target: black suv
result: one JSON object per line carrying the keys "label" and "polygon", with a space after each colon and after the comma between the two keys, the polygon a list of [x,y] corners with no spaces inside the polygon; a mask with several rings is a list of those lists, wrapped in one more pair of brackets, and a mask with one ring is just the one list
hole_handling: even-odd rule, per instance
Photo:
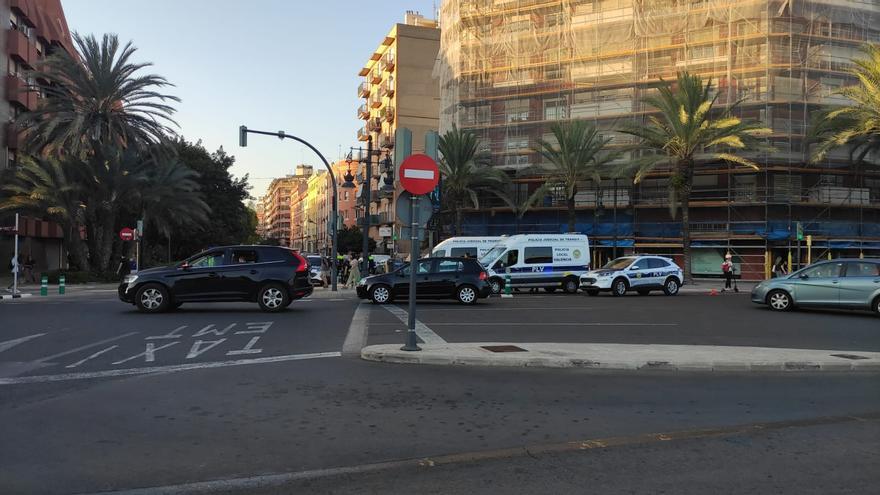
{"label": "black suv", "polygon": [[227,302],[234,301],[257,302],[264,311],[272,312],[281,311],[293,301],[311,295],[313,288],[309,280],[309,262],[295,250],[272,246],[228,246],[209,249],[190,258],[179,264],[142,270],[125,278],[118,288],[119,297],[122,301],[136,305],[142,312],[155,313],[178,307],[185,302]]}
{"label": "black suv", "polygon": [[[416,294],[418,298],[435,299],[451,298],[465,304],[475,304],[479,298],[489,297],[491,291],[487,273],[476,259],[445,258],[425,258],[417,261],[417,276]],[[375,303],[381,304],[390,302],[397,297],[409,297],[410,269],[408,265],[387,274],[365,277],[357,286],[357,295],[363,299],[369,298]]]}

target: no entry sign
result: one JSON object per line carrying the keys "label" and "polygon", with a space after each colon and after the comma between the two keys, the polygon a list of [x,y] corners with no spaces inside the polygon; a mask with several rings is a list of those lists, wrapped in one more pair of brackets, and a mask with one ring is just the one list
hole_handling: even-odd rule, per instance
{"label": "no entry sign", "polygon": [[134,230],[130,228],[126,227],[120,230],[119,235],[120,239],[124,241],[130,241],[134,239]]}
{"label": "no entry sign", "polygon": [[405,159],[399,168],[399,179],[401,184],[404,189],[414,195],[421,195],[429,193],[436,187],[439,182],[439,171],[436,162],[430,157],[424,154],[415,154]]}

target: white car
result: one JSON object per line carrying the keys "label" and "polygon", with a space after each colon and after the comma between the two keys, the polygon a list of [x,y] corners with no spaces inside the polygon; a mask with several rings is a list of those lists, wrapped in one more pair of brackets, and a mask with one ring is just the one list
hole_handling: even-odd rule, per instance
{"label": "white car", "polygon": [[628,291],[635,291],[641,295],[647,295],[653,290],[661,290],[667,295],[676,295],[684,282],[683,271],[672,259],[653,255],[618,257],[599,269],[590,271],[580,276],[580,289],[584,291],[590,296],[594,296],[603,291],[609,291],[615,296],[623,296]]}

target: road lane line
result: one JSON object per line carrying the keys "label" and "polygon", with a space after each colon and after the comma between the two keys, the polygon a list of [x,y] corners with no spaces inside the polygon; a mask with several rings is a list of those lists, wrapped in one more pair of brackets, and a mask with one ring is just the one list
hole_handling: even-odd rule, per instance
{"label": "road lane line", "polygon": [[125,338],[138,333],[139,332],[135,331],[121,335],[92,343],[53,355],[36,360],[39,363],[47,363],[53,359],[75,353],[111,342]]}
{"label": "road lane line", "polygon": [[646,323],[624,322],[598,323],[600,322],[574,322],[552,323],[544,323],[504,322],[466,323],[456,322],[458,323],[432,323],[433,326],[524,326],[538,326],[542,327],[553,326],[640,326],[678,326],[678,323]]}
{"label": "road lane line", "polygon": [[109,370],[90,372],[80,372],[51,375],[40,375],[9,378],[0,378],[0,386],[8,385],[42,383],[51,382],[88,379],[162,373],[168,373],[193,370],[218,368],[236,366],[294,361],[338,357],[342,356],[340,352],[323,352],[321,353],[299,354],[223,361],[147,367]]}
{"label": "road lane line", "polygon": [[351,321],[348,332],[344,341],[342,349],[342,355],[346,357],[359,357],[362,348],[366,345],[368,334],[369,311],[365,302],[361,302],[357,306]]}
{"label": "road lane line", "polygon": [[[447,342],[423,323],[417,319],[415,331],[418,337],[426,344],[445,344]],[[394,305],[383,305],[384,308],[398,318],[403,324],[408,324],[408,312]]]}
{"label": "road lane line", "polygon": [[118,347],[118,345],[113,345],[113,346],[106,348],[95,353],[83,359],[72,364],[66,366],[66,368],[73,368],[78,366],[92,359],[97,357]]}
{"label": "road lane line", "polygon": [[[260,489],[282,489],[291,483],[403,469],[424,471],[441,466],[520,458],[542,454],[556,454],[622,448],[633,446],[719,438],[732,438],[788,429],[843,424],[854,422],[875,422],[880,420],[880,413],[870,412],[854,416],[828,416],[799,420],[742,424],[714,428],[694,429],[579,440],[564,442],[521,446],[506,448],[445,454],[432,457],[408,458],[356,465],[261,475],[112,491],[94,492],[90,495],[190,495],[214,493],[239,492],[247,493]],[[283,493],[295,493],[288,489]]]}
{"label": "road lane line", "polygon": [[45,335],[45,333],[39,333],[3,342],[0,342],[0,353],[7,350],[18,345],[28,341]]}

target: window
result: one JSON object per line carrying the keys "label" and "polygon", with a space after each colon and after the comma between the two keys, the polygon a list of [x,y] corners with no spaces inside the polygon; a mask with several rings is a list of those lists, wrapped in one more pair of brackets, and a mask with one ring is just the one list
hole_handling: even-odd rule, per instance
{"label": "window", "polygon": [[438,267],[437,271],[440,273],[461,272],[463,269],[463,263],[458,261],[450,260],[442,260],[438,262]]}
{"label": "window", "polygon": [[450,252],[452,257],[460,257],[477,258],[477,247],[464,247],[462,248],[452,248]]}
{"label": "window", "polygon": [[847,264],[846,277],[876,277],[880,276],[880,264],[865,262],[852,262]]}
{"label": "window", "polygon": [[669,266],[666,261],[658,258],[647,258],[647,264],[646,268],[652,269],[656,269],[665,268]]}
{"label": "window", "polygon": [[547,264],[552,263],[553,259],[552,247],[526,247],[524,259],[526,264]]}
{"label": "window", "polygon": [[349,199],[349,192],[345,190],[343,196],[345,201],[348,201]]}
{"label": "window", "polygon": [[236,264],[257,263],[257,255],[256,251],[252,250],[234,250],[232,254],[232,264]]}
{"label": "window", "polygon": [[824,263],[819,265],[805,269],[801,275],[810,278],[834,278],[839,276],[843,263]]}
{"label": "window", "polygon": [[[429,261],[420,261],[417,266],[417,274],[426,274],[430,273],[432,261],[428,260]],[[408,276],[410,273],[410,267],[409,265],[401,269],[401,271],[403,274]]]}
{"label": "window", "polygon": [[189,263],[190,266],[196,268],[209,267],[222,266],[223,264],[224,255],[223,251],[214,251],[206,254],[194,260]]}
{"label": "window", "polygon": [[553,99],[548,99],[544,100],[544,120],[557,120],[566,118],[566,103],[564,98],[555,98]]}

